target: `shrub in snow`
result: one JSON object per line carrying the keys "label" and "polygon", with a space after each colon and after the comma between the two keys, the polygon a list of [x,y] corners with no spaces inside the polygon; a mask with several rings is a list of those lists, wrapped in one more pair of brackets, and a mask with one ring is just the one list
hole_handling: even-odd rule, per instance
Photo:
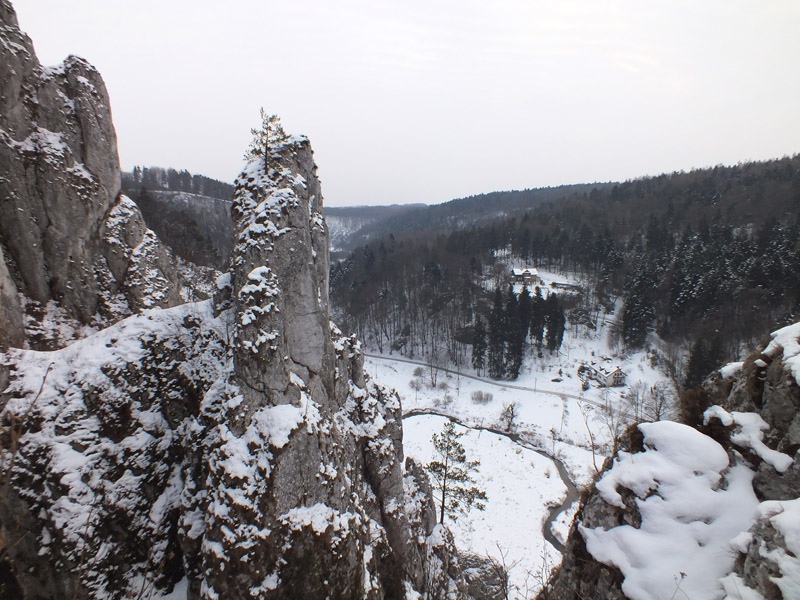
{"label": "shrub in snow", "polygon": [[489,403],[493,400],[493,396],[491,393],[480,390],[475,390],[471,396],[472,400],[475,404],[484,405]]}

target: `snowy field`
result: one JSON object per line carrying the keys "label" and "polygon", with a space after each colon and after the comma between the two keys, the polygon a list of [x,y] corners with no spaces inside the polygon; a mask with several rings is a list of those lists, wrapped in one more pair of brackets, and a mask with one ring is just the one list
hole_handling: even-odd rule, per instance
{"label": "snowy field", "polygon": [[[486,491],[488,497],[484,511],[473,510],[454,521],[446,517],[446,523],[453,532],[460,550],[494,557],[509,567],[512,585],[521,590],[538,589],[542,560],[548,556],[551,563],[559,552],[542,537],[542,526],[548,517],[548,507],[561,504],[565,497],[566,488],[551,460],[533,451],[519,446],[507,438],[486,431],[466,430],[457,426],[458,431],[467,431],[461,441],[470,460],[480,460],[480,469],[475,478],[479,487]],[[447,418],[425,415],[408,418],[404,424],[404,446],[407,454],[425,463],[433,459],[433,450],[430,442],[431,434],[440,432]]]}
{"label": "snowy field", "polygon": [[[436,385],[432,386],[431,369],[427,365],[393,356],[368,355],[364,366],[371,377],[398,390],[404,409],[404,445],[406,454],[426,464],[433,455],[431,436],[441,430],[447,416],[472,429],[461,439],[469,459],[482,462],[475,478],[488,496],[485,511],[472,510],[449,523],[461,551],[489,555],[509,567],[512,598],[534,597],[548,573],[561,560],[560,551],[545,539],[545,535],[563,541],[574,517],[575,507],[554,461],[530,449],[535,448],[563,464],[572,483],[580,489],[591,484],[609,451],[610,434],[615,424],[604,407],[609,407],[618,414],[625,411],[624,396],[631,386],[663,384],[671,388],[668,377],[659,371],[646,352],[617,354],[608,345],[608,317],[599,331],[576,330],[568,325],[560,354],[538,358],[528,352],[518,381],[500,382],[475,377],[472,369],[462,367],[461,372],[440,369],[434,374]],[[592,361],[614,367],[619,366],[627,376],[625,388],[600,388],[595,385],[584,391],[577,370],[582,363]],[[483,428],[519,433],[524,446]],[[515,416],[510,428],[502,416],[505,407],[515,403]],[[562,507],[550,522],[549,507]],[[557,280],[575,283],[572,279],[557,276]]]}

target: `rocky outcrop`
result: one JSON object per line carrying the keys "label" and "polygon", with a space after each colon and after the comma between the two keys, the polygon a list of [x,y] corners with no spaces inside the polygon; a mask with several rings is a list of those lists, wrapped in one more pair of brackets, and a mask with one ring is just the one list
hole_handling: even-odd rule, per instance
{"label": "rocky outcrop", "polygon": [[[56,68],[42,68],[34,54],[30,39],[19,30],[15,14],[7,0],[0,0],[0,173],[0,247],[4,263],[0,271],[0,292],[7,301],[0,312],[0,349],[23,344],[21,334],[27,326],[41,329],[44,315],[59,313],[63,320],[86,324],[112,320],[122,314],[130,314],[150,304],[162,306],[173,305],[179,300],[174,272],[164,248],[143,236],[128,235],[128,265],[111,270],[108,263],[117,249],[117,241],[106,236],[110,214],[119,203],[120,177],[117,144],[107,92],[99,73],[83,59],[71,56]],[[157,276],[174,283],[168,291],[144,299],[136,281],[125,281],[129,268],[132,272],[157,269]],[[64,345],[53,331],[51,336],[42,336],[41,346]]]}
{"label": "rocky outcrop", "polygon": [[[160,597],[181,585],[189,598],[403,598],[420,591],[432,598],[459,597],[452,535],[437,524],[427,477],[413,462],[403,465],[401,406],[397,394],[367,379],[358,341],[343,336],[329,320],[327,286],[329,263],[319,184],[308,139],[283,137],[271,140],[267,171],[263,157],[252,160],[238,179],[233,213],[237,229],[231,270],[219,278],[215,300],[147,311],[51,353],[12,349],[5,356],[12,373],[4,404],[0,461],[0,591],[40,598]],[[130,201],[123,197],[110,211],[103,230],[110,251],[107,264],[111,274],[132,282],[130,240],[149,236]],[[157,277],[143,275],[139,287],[155,288],[141,300],[156,296]],[[158,269],[158,255],[137,262]]]}
{"label": "rocky outcrop", "polygon": [[[756,592],[768,600],[795,598],[800,585],[800,568],[797,524],[800,519],[800,461],[795,460],[785,467],[776,468],[768,458],[752,450],[747,456],[757,468],[752,487],[762,503],[756,513],[753,526],[736,547],[739,553],[727,587],[731,598],[749,598],[746,594]],[[773,332],[771,341],[763,351],[750,357],[742,363],[741,370],[732,377],[725,378],[721,371],[709,383],[715,400],[721,399],[730,411],[756,411],[765,421],[764,443],[770,448],[795,458],[800,444],[800,323]]]}
{"label": "rocky outcrop", "polygon": [[235,316],[234,373],[212,402],[218,405],[219,431],[209,439],[208,505],[201,578],[210,597],[244,598],[243,587],[262,598],[363,597],[404,597],[407,587],[420,590],[430,587],[426,540],[433,528],[427,517],[412,528],[405,500],[400,402],[395,393],[367,381],[357,341],[343,337],[330,322],[328,303],[328,249],[319,184],[308,139],[284,136],[280,130],[269,129],[268,152],[252,159],[237,180],[232,212],[237,233],[228,292]]}
{"label": "rocky outcrop", "polygon": [[234,250],[230,269],[216,280],[214,299],[167,308],[179,301],[174,263],[131,200],[119,193],[119,171],[107,97],[98,73],[82,60],[71,57],[57,69],[41,69],[7,2],[0,0],[2,72],[0,243],[0,333],[0,391],[0,598],[160,598],[178,589],[189,598],[402,598],[424,592],[429,598],[459,597],[452,535],[436,523],[429,484],[422,468],[403,461],[401,409],[398,394],[367,379],[358,340],[343,336],[330,320],[328,302],[328,244],[315,165],[308,139],[287,136],[271,121],[236,186]]}
{"label": "rocky outcrop", "polygon": [[203,432],[202,398],[224,371],[227,357],[224,322],[214,318],[210,301],[133,317],[57,351],[40,352],[12,349],[6,355],[12,369],[10,385],[3,398],[0,500],[1,598],[117,598],[160,597],[159,590],[169,589],[184,576],[184,560],[191,561],[178,532],[183,513],[182,498],[203,481],[204,466],[196,445]]}
{"label": "rocky outcrop", "polygon": [[[699,560],[690,558],[707,545],[714,551],[725,550],[712,565],[728,569],[706,582],[703,597],[776,600],[794,598],[800,582],[800,562],[796,558],[800,549],[800,469],[796,457],[800,424],[800,323],[775,331],[769,346],[740,363],[728,365],[706,381],[701,392],[689,396],[694,404],[701,399],[707,407],[703,422],[694,428],[673,424],[686,429],[665,440],[681,440],[672,446],[684,454],[684,471],[690,476],[677,478],[681,485],[701,475],[701,466],[713,453],[726,452],[728,467],[721,458],[718,467],[704,474],[714,484],[708,493],[698,488],[684,497],[675,497],[675,487],[667,480],[672,464],[664,472],[663,461],[645,478],[641,470],[648,471],[648,457],[658,444],[641,441],[641,436],[630,438],[613,460],[609,460],[596,488],[586,495],[576,519],[562,564],[539,597],[544,598],[625,598],[625,589],[636,598],[648,597],[646,591],[630,582],[615,564],[640,578],[644,556],[630,560],[600,544],[617,538],[633,552],[632,537],[647,529],[641,522],[644,509],[652,517],[657,507],[671,503],[679,508],[672,523],[662,522],[658,531],[688,527],[702,534],[682,549],[672,548],[671,555],[683,556],[682,562],[664,559],[665,573],[650,568],[650,585],[657,576],[664,576],[663,593],[688,593],[693,575],[689,567],[696,569]],[[700,452],[687,450],[692,439],[708,449]],[[705,493],[711,500],[704,509],[702,498]],[[648,544],[648,555],[657,552],[652,543]],[[646,437],[652,426],[641,425]],[[737,510],[742,514],[734,521],[729,520]],[[612,496],[618,492],[623,502],[616,502]]]}

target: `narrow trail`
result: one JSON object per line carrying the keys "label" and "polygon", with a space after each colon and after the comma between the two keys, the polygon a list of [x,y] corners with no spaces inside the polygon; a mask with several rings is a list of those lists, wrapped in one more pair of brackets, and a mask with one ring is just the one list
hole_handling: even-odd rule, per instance
{"label": "narrow trail", "polygon": [[574,502],[578,501],[580,494],[562,461],[551,453],[537,446],[519,434],[489,426],[470,424],[452,415],[433,409],[411,409],[403,414],[403,419],[416,416],[431,415],[446,418],[465,428],[469,429],[485,431],[505,437],[522,447],[532,451],[551,460],[555,465],[561,479],[567,490],[566,496],[562,503],[549,509],[548,516],[542,527],[543,538],[552,545],[559,553],[564,554],[564,544],[553,535],[552,528],[557,521],[562,512],[566,511]]}
{"label": "narrow trail", "polygon": [[[578,395],[552,390],[522,386],[504,382],[500,382],[467,374],[462,372],[443,367],[438,368],[441,372],[449,373],[464,378],[476,381],[499,388],[517,390],[560,397],[563,400],[570,398],[598,408],[605,408],[605,403],[587,398],[582,395]],[[388,357],[364,352],[364,356],[374,359],[392,362],[400,362],[420,366],[427,368],[427,364],[422,362],[396,357]]]}

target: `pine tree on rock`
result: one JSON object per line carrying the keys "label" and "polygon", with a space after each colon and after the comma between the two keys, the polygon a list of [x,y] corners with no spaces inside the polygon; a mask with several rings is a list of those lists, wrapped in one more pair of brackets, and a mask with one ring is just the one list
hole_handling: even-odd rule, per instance
{"label": "pine tree on rock", "polygon": [[269,159],[270,149],[289,140],[289,136],[285,132],[278,116],[273,114],[267,114],[263,107],[260,109],[261,127],[251,129],[252,139],[245,155],[245,160],[251,160],[255,158],[262,158],[264,162],[265,172],[269,175]]}
{"label": "pine tree on rock", "polygon": [[444,524],[445,514],[456,520],[459,514],[468,510],[474,505],[478,510],[484,510],[487,497],[485,492],[476,486],[472,474],[479,465],[479,461],[468,461],[464,447],[459,441],[465,432],[457,432],[453,421],[448,421],[441,432],[433,434],[432,440],[435,451],[435,458],[427,464],[426,468],[434,479],[434,492],[440,502],[440,513],[439,522]]}

